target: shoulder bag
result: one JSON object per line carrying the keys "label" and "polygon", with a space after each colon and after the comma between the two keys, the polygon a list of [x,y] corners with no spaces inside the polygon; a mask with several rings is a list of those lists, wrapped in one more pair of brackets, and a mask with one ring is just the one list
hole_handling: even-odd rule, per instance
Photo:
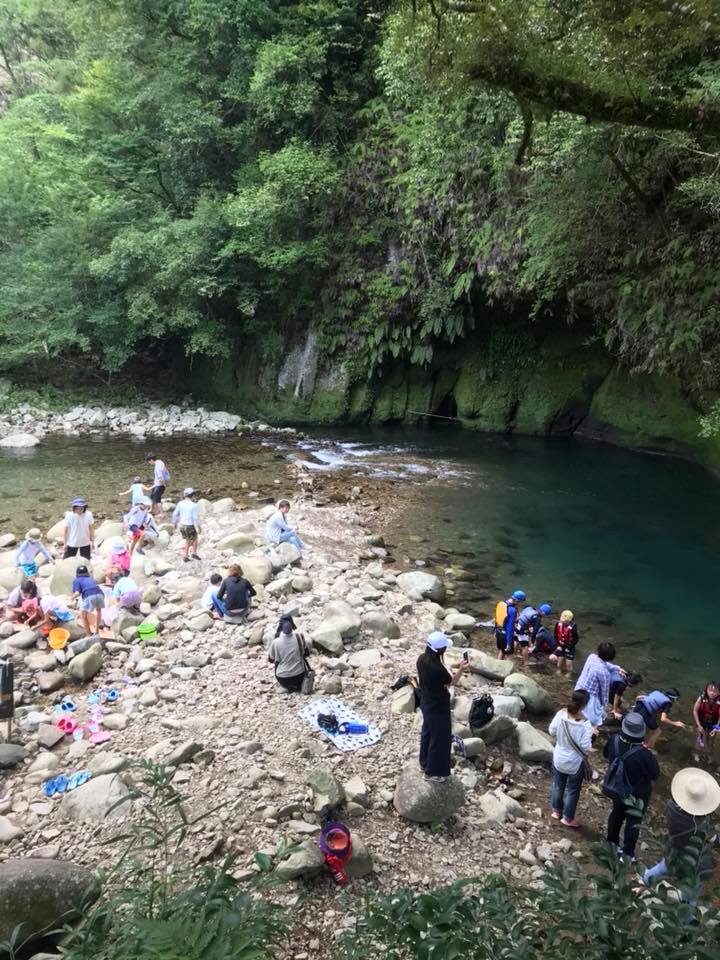
{"label": "shoulder bag", "polygon": [[301,634],[296,634],[296,640],[305,671],[301,687],[301,692],[306,695],[311,695],[314,689],[315,671],[312,670],[305,656],[305,648],[304,639]]}
{"label": "shoulder bag", "polygon": [[586,752],[582,750],[578,744],[574,740],[570,732],[568,721],[562,720],[566,735],[575,752],[581,756],[581,768],[583,780],[588,782],[593,780],[593,771]]}

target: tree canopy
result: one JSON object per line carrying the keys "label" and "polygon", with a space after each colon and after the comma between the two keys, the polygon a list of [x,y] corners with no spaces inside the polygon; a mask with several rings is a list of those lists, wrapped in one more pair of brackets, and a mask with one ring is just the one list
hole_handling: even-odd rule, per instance
{"label": "tree canopy", "polygon": [[323,348],[364,373],[398,358],[428,364],[439,344],[457,339],[480,323],[501,325],[508,314],[555,325],[580,321],[632,368],[679,372],[698,387],[717,387],[720,374],[720,13],[715,0],[402,0],[393,4],[339,0],[0,0],[0,367],[15,370],[69,357],[111,371],[164,344],[179,345],[189,355],[223,356],[241,340],[268,358],[309,326],[319,331]]}

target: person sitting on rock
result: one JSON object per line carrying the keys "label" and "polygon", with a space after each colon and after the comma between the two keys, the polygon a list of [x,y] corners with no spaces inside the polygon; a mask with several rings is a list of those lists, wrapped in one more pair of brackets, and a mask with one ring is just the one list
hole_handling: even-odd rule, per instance
{"label": "person sitting on rock", "polygon": [[223,603],[225,610],[224,617],[243,617],[247,614],[250,604],[251,598],[255,596],[256,592],[248,580],[244,578],[242,569],[239,564],[233,564],[229,567],[227,577],[222,581],[217,593],[217,599]]}
{"label": "person sitting on rock", "polygon": [[112,602],[116,605],[122,608],[139,608],[142,598],[142,592],[134,580],[129,576],[124,576],[117,581],[112,590]]}
{"label": "person sitting on rock", "polygon": [[290,502],[284,498],[277,503],[276,509],[267,520],[265,530],[265,538],[270,544],[291,543],[302,551],[312,549],[303,542],[287,520],[287,515],[290,509]]}
{"label": "person sitting on rock", "polygon": [[105,594],[95,579],[91,576],[87,566],[81,565],[76,568],[76,576],[72,585],[72,594],[79,599],[80,622],[88,634],[96,635],[100,632],[102,613],[105,603]]}
{"label": "person sitting on rock", "polygon": [[222,578],[220,574],[214,573],[210,577],[208,586],[200,599],[200,606],[211,614],[215,619],[223,619],[227,612],[227,609],[223,601],[218,599],[218,591],[222,582]]}
{"label": "person sitting on rock", "polygon": [[34,581],[30,580],[24,580],[21,584],[12,589],[5,602],[5,616],[7,620],[12,621],[24,622],[27,618],[23,608],[24,605],[28,600],[37,599],[37,587]]}
{"label": "person sitting on rock", "polygon": [[131,558],[124,544],[114,544],[109,555],[106,571],[106,577],[105,582],[109,584],[113,584],[123,577],[127,576],[130,570]]}
{"label": "person sitting on rock", "polygon": [[457,683],[462,675],[470,666],[463,658],[452,676],[444,665],[444,651],[453,645],[452,641],[440,631],[434,631],[427,637],[425,651],[417,660],[420,703],[423,719],[420,743],[419,764],[427,780],[444,783],[450,775],[452,738],[452,724],[449,686]]}
{"label": "person sitting on rock", "polygon": [[275,665],[275,676],[279,684],[289,692],[300,692],[304,678],[307,672],[307,647],[303,636],[297,631],[293,618],[288,615],[280,617],[275,636],[270,646],[268,653],[268,660]]}
{"label": "person sitting on rock", "polygon": [[34,579],[38,572],[37,556],[43,556],[48,562],[53,563],[53,557],[41,541],[41,531],[35,527],[27,531],[25,540],[20,543],[15,553],[15,564],[22,572],[24,577],[28,579]]}
{"label": "person sitting on rock", "polygon": [[192,559],[201,560],[197,552],[201,527],[198,507],[194,498],[196,494],[192,486],[184,489],[183,499],[177,503],[171,518],[176,530],[179,524],[184,544],[184,562],[188,562]]}

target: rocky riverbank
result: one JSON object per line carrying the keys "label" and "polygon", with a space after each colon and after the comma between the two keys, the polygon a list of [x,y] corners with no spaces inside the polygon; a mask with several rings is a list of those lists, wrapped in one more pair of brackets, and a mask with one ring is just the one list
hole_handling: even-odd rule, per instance
{"label": "rocky riverbank", "polygon": [[[425,571],[402,571],[385,547],[375,508],[354,489],[347,503],[334,504],[313,489],[313,478],[299,466],[288,463],[284,489],[298,488],[294,520],[314,549],[305,559],[287,545],[267,556],[262,534],[267,507],[252,505],[252,491],[242,494],[245,510],[229,498],[200,502],[204,519],[199,562],[181,563],[179,536],[164,525],[157,547],[133,559],[132,573],[144,590],[141,614],[116,620],[113,634],[98,645],[74,628],[69,650],[56,655],[36,633],[3,627],[0,654],[13,659],[16,671],[15,744],[0,746],[0,766],[5,766],[0,803],[0,879],[4,861],[30,856],[40,863],[70,861],[89,872],[116,856],[106,843],[137,812],[126,798],[134,760],[150,757],[168,767],[193,816],[223,800],[231,806],[199,823],[190,834],[184,857],[200,862],[236,853],[238,880],[253,875],[256,851],[270,855],[278,877],[308,884],[300,938],[284,956],[330,956],[334,932],[351,921],[320,861],[316,843],[322,811],[328,802],[339,803],[356,842],[351,891],[359,896],[365,886],[431,888],[464,876],[499,872],[517,883],[537,883],[546,862],[585,858],[592,829],[579,836],[548,819],[550,740],[542,733],[554,708],[553,698],[535,679],[479,650],[474,618],[446,605],[443,580]],[[408,687],[393,694],[389,687],[399,674],[412,673],[426,633],[439,627],[455,638],[457,651],[471,644],[471,670],[454,693],[454,730],[464,739],[469,758],[458,761],[449,785],[428,784],[420,778],[416,762],[419,722]],[[377,745],[352,753],[340,753],[296,715],[309,699],[279,690],[264,652],[282,612],[290,612],[312,645],[317,694],[338,697],[382,731]],[[238,558],[259,593],[246,626],[213,621],[196,605],[208,577]],[[76,701],[78,721],[92,719],[88,695],[98,687],[117,689],[120,697],[97,712],[99,730],[110,735],[102,744],[63,735],[54,724],[54,708],[66,695]],[[88,783],[61,797],[45,798],[41,785],[50,777],[86,769],[94,775]],[[41,567],[40,591],[67,594],[75,560]],[[487,691],[495,697],[497,716],[487,727],[471,731],[467,718],[472,696]],[[98,570],[120,533],[119,525],[108,521],[98,531]],[[606,808],[590,785],[579,813],[586,820],[601,819]],[[0,583],[6,592],[17,579],[9,552],[0,555]],[[142,622],[155,624],[158,636],[139,642],[137,630]],[[296,895],[292,882],[280,896],[289,904]]]}
{"label": "rocky riverbank", "polygon": [[180,404],[147,403],[131,406],[77,405],[66,411],[58,412],[27,403],[20,404],[0,417],[0,447],[15,448],[34,446],[48,435],[125,435],[139,439],[147,437],[166,437],[182,434],[205,435],[226,433],[233,431],[259,432],[270,431],[294,434],[293,428],[274,428],[260,420],[247,420],[235,414],[193,405],[188,402]]}

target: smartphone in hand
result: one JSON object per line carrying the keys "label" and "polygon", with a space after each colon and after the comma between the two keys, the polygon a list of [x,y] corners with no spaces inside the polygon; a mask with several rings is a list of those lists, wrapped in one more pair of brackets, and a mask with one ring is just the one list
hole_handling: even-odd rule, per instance
{"label": "smartphone in hand", "polygon": [[469,654],[467,650],[466,650],[464,651],[463,652],[463,659],[465,663],[469,663]]}

